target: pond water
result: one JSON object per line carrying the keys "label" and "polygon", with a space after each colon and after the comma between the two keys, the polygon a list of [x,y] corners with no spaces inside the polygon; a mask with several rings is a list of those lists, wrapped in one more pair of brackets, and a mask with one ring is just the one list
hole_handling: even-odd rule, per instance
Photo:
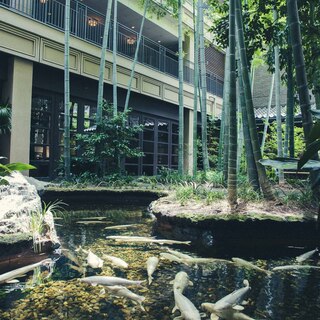
{"label": "pond water", "polygon": [[[51,274],[44,267],[34,273],[29,273],[17,283],[0,285],[0,319],[12,320],[51,319],[108,319],[117,320],[124,319],[167,320],[179,316],[180,312],[171,313],[174,303],[173,291],[170,282],[179,271],[185,271],[194,285],[185,289],[184,293],[202,313],[202,319],[210,319],[210,315],[201,310],[201,303],[206,302],[213,303],[234,290],[243,287],[243,280],[247,278],[252,289],[248,293],[244,314],[256,319],[291,320],[311,320],[320,319],[320,270],[310,269],[294,271],[277,271],[269,275],[265,273],[224,262],[212,263],[191,266],[167,260],[161,260],[154,274],[154,279],[150,286],[146,283],[139,287],[129,287],[132,291],[145,297],[143,304],[145,311],[128,299],[113,296],[107,291],[103,292],[101,286],[93,286],[76,280],[82,276],[76,262],[81,258],[81,249],[75,252],[80,245],[83,250],[90,250],[101,258],[105,254],[120,257],[129,264],[129,268],[124,270],[114,267],[105,260],[102,268],[98,269],[86,268],[85,276],[98,275],[116,276],[136,280],[147,280],[146,263],[147,258],[168,251],[168,245],[162,246],[158,244],[142,243],[120,243],[105,238],[111,235],[147,236],[158,235],[155,229],[155,221],[147,215],[143,208],[122,210],[113,209],[102,212],[86,212],[68,213],[63,217],[56,219],[57,229],[64,249],[61,256],[52,256],[56,261]],[[313,248],[288,248],[287,254],[278,257],[271,251],[269,257],[265,252],[245,259],[262,268],[269,270],[276,266],[296,264],[294,256]],[[200,252],[216,258],[231,259],[227,252],[218,252],[212,248],[204,249],[180,244],[182,245],[170,245],[170,249],[195,257],[201,257]],[[132,228],[116,229],[105,229],[106,227],[124,224],[138,224]],[[317,266],[317,258],[302,263]]]}

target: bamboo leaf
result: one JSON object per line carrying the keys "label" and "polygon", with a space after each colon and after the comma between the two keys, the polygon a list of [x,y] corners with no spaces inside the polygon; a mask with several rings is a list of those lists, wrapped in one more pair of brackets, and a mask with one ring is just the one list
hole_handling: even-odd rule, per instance
{"label": "bamboo leaf", "polygon": [[298,165],[298,169],[301,169],[303,166],[305,169],[305,165],[320,149],[320,140],[318,139],[309,144],[306,150],[299,160]]}
{"label": "bamboo leaf", "polygon": [[29,164],[21,163],[12,163],[5,166],[5,167],[11,171],[20,171],[36,169],[37,168]]}
{"label": "bamboo leaf", "polygon": [[315,140],[320,138],[320,121],[316,121],[314,125],[312,127],[310,133],[308,137],[308,144],[310,144],[315,141]]}
{"label": "bamboo leaf", "polygon": [[310,109],[312,116],[313,114],[316,119],[320,119],[320,110],[311,110]]}
{"label": "bamboo leaf", "polygon": [[7,165],[0,164],[0,176],[4,176],[9,174],[13,171],[11,170],[7,167]]}

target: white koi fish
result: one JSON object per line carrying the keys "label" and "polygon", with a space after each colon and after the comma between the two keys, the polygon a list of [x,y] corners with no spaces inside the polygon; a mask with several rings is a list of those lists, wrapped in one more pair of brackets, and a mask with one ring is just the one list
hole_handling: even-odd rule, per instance
{"label": "white koi fish", "polygon": [[90,284],[94,286],[99,285],[110,286],[114,286],[118,285],[122,286],[141,285],[141,284],[146,281],[136,281],[118,277],[104,276],[92,276],[83,278],[78,279],[82,282],[85,282]]}
{"label": "white koi fish", "polygon": [[191,301],[183,295],[180,291],[176,290],[174,290],[174,295],[176,307],[181,313],[182,314],[178,317],[174,318],[174,320],[184,319],[185,320],[201,320],[201,317],[199,312]]}
{"label": "white koi fish", "polygon": [[239,266],[242,267],[255,270],[256,271],[264,273],[268,275],[271,275],[271,272],[262,268],[259,267],[250,262],[240,258],[232,258],[232,260],[234,263],[234,264]]}
{"label": "white koi fish", "polygon": [[142,303],[145,299],[145,297],[136,294],[125,287],[123,286],[117,285],[115,286],[107,286],[106,289],[110,291],[113,295],[120,297],[124,297],[129,299],[139,304],[139,305],[144,312],[145,310],[142,304]]}
{"label": "white koi fish", "polygon": [[309,251],[296,257],[296,261],[300,263],[305,261],[306,260],[307,260],[313,256],[314,254],[318,252],[318,248],[317,247],[316,249]]}
{"label": "white koi fish", "polygon": [[210,320],[217,320],[221,319],[230,320],[254,320],[254,319],[241,312],[238,311],[233,308],[229,308],[223,309],[217,312],[213,307],[214,304],[208,303],[202,303],[202,308],[211,313]]}
{"label": "white koi fish", "polygon": [[125,269],[127,269],[129,265],[127,265],[129,264],[120,258],[116,257],[115,257],[111,255],[107,255],[105,254],[104,253],[103,258],[109,260],[112,264],[113,266]]}
{"label": "white koi fish", "polygon": [[192,242],[190,241],[180,241],[176,240],[160,239],[156,239],[153,237],[147,237],[129,236],[109,236],[105,237],[108,239],[112,239],[119,242],[133,242],[140,243],[138,242],[147,243],[156,243],[161,245],[166,244],[184,244],[188,245]]}
{"label": "white koi fish", "polygon": [[160,254],[161,259],[170,260],[168,261],[174,262],[183,263],[182,259],[178,257],[175,255],[168,253],[164,252],[166,253],[160,253]]}
{"label": "white koi fish", "polygon": [[184,293],[183,292],[187,286],[193,286],[193,284],[189,279],[189,277],[187,273],[183,271],[180,271],[175,275],[175,279],[169,282],[173,285],[173,290],[181,291],[180,292],[180,293]]}
{"label": "white koi fish", "polygon": [[152,275],[156,269],[158,265],[159,261],[160,260],[156,257],[149,257],[147,260],[146,264],[147,266],[148,281],[149,285],[151,284],[153,279]]}
{"label": "white koi fish", "polygon": [[10,282],[16,278],[29,272],[40,266],[53,264],[52,263],[52,260],[49,258],[36,263],[32,264],[13,270],[0,275],[0,284],[3,283]]}
{"label": "white koi fish", "polygon": [[168,248],[168,252],[171,254],[176,256],[181,259],[191,259],[194,258],[189,255],[181,253],[181,252],[169,249]]}
{"label": "white koi fish", "polygon": [[88,252],[87,261],[88,265],[93,268],[101,268],[103,265],[103,260],[89,250]]}
{"label": "white koi fish", "polygon": [[244,280],[243,282],[245,286],[241,288],[236,290],[222,298],[215,303],[214,304],[214,309],[216,310],[220,310],[229,308],[233,308],[243,301],[245,296],[251,288],[250,288],[248,280]]}
{"label": "white koi fish", "polygon": [[128,224],[126,225],[117,225],[113,226],[105,227],[105,229],[110,230],[114,230],[125,229],[135,227],[142,226],[142,224]]}
{"label": "white koi fish", "polygon": [[319,266],[303,265],[287,265],[283,266],[279,266],[272,269],[272,271],[284,271],[297,270],[301,270],[306,269],[304,270],[313,269],[320,269],[320,267]]}

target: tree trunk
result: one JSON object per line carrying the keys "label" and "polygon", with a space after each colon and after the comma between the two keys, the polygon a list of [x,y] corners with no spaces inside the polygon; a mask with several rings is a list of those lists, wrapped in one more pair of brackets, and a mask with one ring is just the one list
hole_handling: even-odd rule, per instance
{"label": "tree trunk", "polygon": [[[240,75],[239,80],[239,86],[240,90],[239,94],[242,113],[243,134],[244,136],[246,156],[248,178],[249,182],[252,187],[256,192],[260,192],[260,188],[257,169],[254,157],[252,146],[249,129],[247,112],[246,108],[246,104],[243,85],[242,77]],[[241,75],[241,66],[239,62],[239,66],[238,70]]]}
{"label": "tree trunk", "polygon": [[236,46],[235,39],[235,1],[231,0],[229,2],[229,39],[230,61],[230,90],[228,100],[229,98],[229,119],[230,123],[229,148],[228,171],[228,201],[231,208],[235,207],[237,203],[237,114],[236,91],[236,65],[235,50]]}
{"label": "tree trunk", "polygon": [[144,6],[144,10],[142,19],[139,32],[134,59],[132,64],[130,77],[128,85],[126,98],[125,103],[124,111],[127,111],[129,106],[129,102],[131,91],[132,83],[135,71],[135,67],[137,63],[138,59],[139,50],[142,37],[142,34],[145,20],[148,6],[149,4],[149,0],[145,0]]}
{"label": "tree trunk", "polygon": [[[320,110],[320,79],[319,70],[316,69],[318,68],[313,68],[313,75],[312,79],[313,87],[313,93],[315,98],[316,108],[316,109]],[[311,43],[311,47],[310,49],[313,60],[314,65],[315,67],[317,63],[320,63],[320,56],[319,49],[316,42],[315,41]],[[309,2],[310,6],[310,14],[309,12],[310,19],[310,23],[313,28],[319,28],[316,26],[315,15],[316,10],[315,7],[315,1],[311,1]]]}
{"label": "tree trunk", "polygon": [[266,120],[265,118],[264,128],[261,145],[261,153],[263,157],[265,143],[267,134],[268,126],[269,128],[269,123],[270,111],[272,102],[274,87],[275,78],[275,74],[273,72],[272,76],[271,85],[269,94],[269,98],[268,102]]}
{"label": "tree trunk", "polygon": [[179,60],[179,133],[178,156],[178,171],[180,175],[184,175],[184,115],[183,92],[183,44],[182,13],[183,7],[182,0],[178,0],[178,37],[179,37],[178,41],[179,45],[178,44]]}
{"label": "tree trunk", "polygon": [[265,169],[259,162],[261,158],[261,152],[258,137],[255,118],[254,109],[251,90],[247,59],[246,50],[243,31],[243,27],[241,5],[241,0],[236,0],[236,20],[237,24],[238,38],[240,50],[240,56],[242,77],[244,88],[247,111],[248,121],[249,128],[253,151],[258,173],[260,186],[261,186],[264,197],[269,200],[273,200],[275,199],[270,185],[267,177]]}
{"label": "tree trunk", "polygon": [[102,119],[103,99],[104,84],[105,64],[105,57],[107,48],[110,23],[111,12],[112,4],[112,0],[108,0],[106,15],[105,25],[104,28],[103,41],[101,51],[100,65],[99,72],[98,94],[97,101],[97,112],[96,121],[98,125],[101,121]]}
{"label": "tree trunk", "polygon": [[[274,47],[275,67],[275,94],[276,110],[277,132],[277,156],[282,158],[283,156],[283,152],[282,131],[282,117],[281,113],[280,96],[281,77],[280,70],[280,59],[279,46],[278,44]],[[284,174],[282,169],[278,169],[279,180],[279,184],[283,184],[284,182]],[[276,23],[278,19],[278,15],[276,10],[274,8],[273,12],[274,22]]]}
{"label": "tree trunk", "polygon": [[204,171],[208,171],[209,169],[208,151],[207,134],[207,109],[206,105],[207,100],[206,95],[207,97],[206,73],[205,52],[204,41],[204,31],[203,8],[203,0],[198,0],[198,6],[199,28],[199,46],[200,60],[201,94],[201,102],[202,100],[201,107],[201,134],[202,146],[203,168]]}
{"label": "tree trunk", "polygon": [[193,1],[193,9],[194,31],[194,99],[193,104],[194,102],[193,109],[193,176],[195,177],[197,173],[197,158],[198,154],[197,145],[197,132],[198,112],[198,104],[199,98],[198,94],[199,82],[199,63],[198,65],[199,57],[199,19],[196,15],[196,8],[195,1]]}
{"label": "tree trunk", "polygon": [[289,30],[288,39],[288,44],[287,67],[287,100],[286,121],[286,125],[285,152],[285,156],[289,156],[294,159],[294,90],[293,69],[292,52],[290,32]]}
{"label": "tree trunk", "polygon": [[66,0],[65,13],[65,37],[64,60],[64,170],[65,178],[68,179],[70,178],[71,157],[70,154],[70,89],[69,66],[69,50],[70,28],[70,0]]}
{"label": "tree trunk", "polygon": [[224,83],[223,100],[223,107],[224,123],[223,142],[223,156],[223,173],[224,181],[227,182],[228,180],[228,169],[229,147],[229,113],[229,97],[228,99],[230,92],[230,50],[228,46],[227,51],[225,67],[225,79]]}
{"label": "tree trunk", "polygon": [[118,1],[114,0],[114,6],[113,25],[113,78],[112,76],[113,82],[113,115],[116,116],[117,114],[118,109],[117,94],[117,7]]}
{"label": "tree trunk", "polygon": [[304,58],[301,37],[300,25],[298,13],[297,0],[287,0],[287,9],[289,29],[290,30],[292,45],[294,61],[296,73],[296,80],[302,117],[304,133],[305,140],[307,141],[312,125],[312,118],[310,110],[310,102],[308,86],[306,74]]}

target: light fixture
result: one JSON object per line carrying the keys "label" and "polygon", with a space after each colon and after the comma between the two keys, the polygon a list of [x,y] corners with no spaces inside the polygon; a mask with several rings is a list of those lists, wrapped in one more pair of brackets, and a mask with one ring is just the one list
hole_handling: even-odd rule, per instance
{"label": "light fixture", "polygon": [[48,1],[46,0],[40,0],[41,5],[42,4],[44,4]]}
{"label": "light fixture", "polygon": [[133,29],[135,29],[135,26],[130,27]]}
{"label": "light fixture", "polygon": [[90,18],[89,16],[88,20],[88,24],[90,27],[94,27],[97,26],[98,22],[98,21],[93,18]]}
{"label": "light fixture", "polygon": [[128,37],[126,41],[127,41],[127,44],[132,45],[136,43],[136,37]]}

